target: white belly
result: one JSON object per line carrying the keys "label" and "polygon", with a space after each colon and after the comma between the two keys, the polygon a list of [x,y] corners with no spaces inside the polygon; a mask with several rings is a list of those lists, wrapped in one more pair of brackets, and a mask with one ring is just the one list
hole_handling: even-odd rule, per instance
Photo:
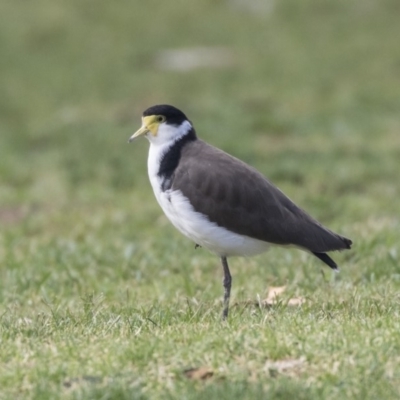
{"label": "white belly", "polygon": [[262,241],[234,233],[227,230],[210,221],[202,214],[195,211],[189,202],[180,191],[175,191],[169,190],[169,191],[158,193],[157,199],[167,217],[179,231],[199,245],[206,248],[220,256],[249,256],[261,253],[267,250],[269,246],[267,242]]}

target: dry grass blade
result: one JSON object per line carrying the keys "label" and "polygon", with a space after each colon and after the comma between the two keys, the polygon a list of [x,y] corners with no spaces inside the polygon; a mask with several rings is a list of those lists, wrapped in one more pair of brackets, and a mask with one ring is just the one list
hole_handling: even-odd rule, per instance
{"label": "dry grass blade", "polygon": [[190,379],[197,380],[203,380],[210,379],[214,374],[214,373],[210,368],[206,367],[201,367],[197,368],[191,368],[184,371],[185,376]]}
{"label": "dry grass blade", "polygon": [[[261,302],[262,306],[270,306],[275,304],[278,302],[278,298],[281,294],[285,292],[286,288],[286,286],[281,286],[279,287],[270,287],[268,290],[268,294],[266,299]],[[287,305],[291,306],[295,306],[303,304],[305,301],[305,299],[301,297],[293,297],[295,298],[291,298],[287,301]]]}

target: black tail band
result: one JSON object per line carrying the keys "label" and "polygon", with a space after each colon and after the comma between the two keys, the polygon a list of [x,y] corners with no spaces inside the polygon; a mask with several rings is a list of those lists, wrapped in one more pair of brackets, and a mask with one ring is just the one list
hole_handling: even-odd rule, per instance
{"label": "black tail band", "polygon": [[313,252],[314,255],[334,270],[338,271],[339,270],[337,264],[325,253],[323,253]]}

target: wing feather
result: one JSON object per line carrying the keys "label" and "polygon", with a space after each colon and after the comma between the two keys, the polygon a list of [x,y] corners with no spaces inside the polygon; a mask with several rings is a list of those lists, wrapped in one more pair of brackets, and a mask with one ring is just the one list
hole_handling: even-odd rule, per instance
{"label": "wing feather", "polygon": [[236,233],[268,242],[281,245],[295,245],[313,252],[323,252],[350,248],[351,241],[334,233],[323,226],[295,204],[256,170],[239,160],[218,149],[211,146],[200,140],[196,140],[183,146],[180,162],[173,176],[172,188],[180,190],[189,200],[196,211],[208,216],[209,220]]}

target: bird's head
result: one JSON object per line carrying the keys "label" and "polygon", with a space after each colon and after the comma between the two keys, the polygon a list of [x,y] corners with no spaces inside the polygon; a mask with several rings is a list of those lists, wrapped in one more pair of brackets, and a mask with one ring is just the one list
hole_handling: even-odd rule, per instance
{"label": "bird's head", "polygon": [[140,136],[144,136],[153,144],[157,145],[175,141],[186,134],[193,129],[192,125],[183,112],[173,106],[167,105],[156,105],[144,110],[142,117],[142,127],[130,137],[129,142],[131,142]]}

